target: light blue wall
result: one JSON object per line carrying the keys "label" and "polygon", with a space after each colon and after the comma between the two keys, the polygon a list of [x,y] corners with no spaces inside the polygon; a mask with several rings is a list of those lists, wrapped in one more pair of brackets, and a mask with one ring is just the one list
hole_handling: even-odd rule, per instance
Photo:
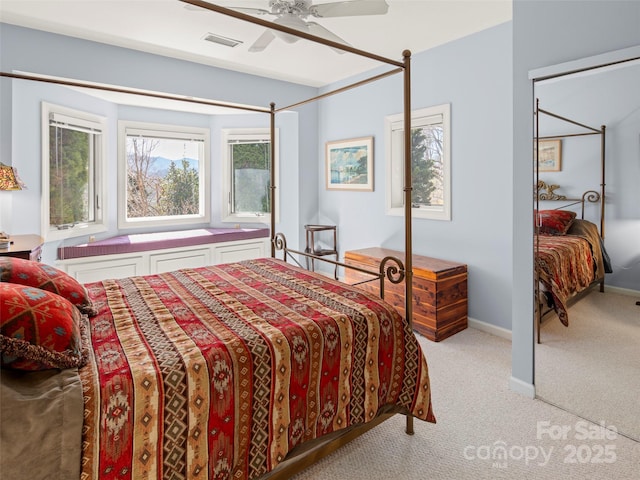
{"label": "light blue wall", "polygon": [[533,87],[528,75],[531,70],[633,46],[640,45],[640,1],[556,1],[552,2],[516,0],[513,5],[513,156],[514,160],[513,179],[513,200],[514,218],[513,243],[514,253],[513,257],[512,340],[512,387],[528,394],[533,394],[534,373],[533,350],[534,342],[532,293],[533,288],[532,227],[531,216],[533,200],[531,193],[532,165],[533,99]]}
{"label": "light blue wall", "polygon": [[[5,72],[23,72],[56,76],[73,79],[265,107],[274,102],[279,108],[316,95],[317,89],[174,59],[14,26],[2,24],[0,30],[0,69]],[[20,193],[19,201],[12,201],[9,213],[2,208],[2,222],[11,226],[11,234],[40,233],[40,125],[38,104],[24,98],[24,89],[36,89],[40,98],[51,93],[47,88],[58,88],[58,99],[70,100],[66,105],[108,116],[112,132],[116,132],[118,114],[164,123],[172,123],[171,118],[185,118],[184,114],[163,114],[149,109],[120,107],[60,88],[36,83],[25,87],[13,86],[13,82],[26,84],[32,82],[2,78],[0,85],[0,126],[2,161],[17,166],[30,189]],[[317,185],[301,172],[314,171],[317,146],[317,105],[311,104],[291,113],[278,114],[275,119],[282,133],[280,138],[282,159],[280,194],[284,207],[278,229],[287,234],[291,246],[296,247],[301,237],[300,221],[306,221],[309,212],[317,212]],[[269,115],[233,116],[226,120],[209,119],[196,114],[187,116],[189,123],[210,124],[213,129],[236,125],[248,126],[254,120],[264,126],[269,124]],[[111,195],[109,216],[115,224],[116,149],[114,136],[107,155],[111,164],[109,180]],[[53,261],[57,244],[46,244],[43,253],[45,261]],[[16,109],[12,104],[15,98],[30,104],[28,110]],[[220,147],[211,150],[215,166],[220,167]],[[219,186],[221,172],[213,170],[211,186]],[[212,200],[214,207],[220,207],[220,200],[214,191]],[[219,209],[214,215],[212,225],[220,221]],[[300,188],[300,179],[305,179],[304,189]],[[47,98],[56,104],[55,96]],[[110,234],[118,233],[111,228]],[[22,149],[26,141],[28,148]]]}
{"label": "light blue wall", "polygon": [[[511,193],[512,161],[511,45],[511,24],[507,23],[413,56],[411,61],[412,85],[412,110],[447,103],[451,103],[452,221],[415,219],[413,223],[413,247],[414,253],[468,264],[469,316],[506,329],[511,329],[512,248],[511,243],[512,222]],[[338,224],[340,251],[375,246],[404,250],[404,218],[385,215],[385,167],[384,116],[402,112],[402,76],[395,76],[325,100],[320,105],[320,146],[331,140],[374,135],[374,192],[327,191],[324,187],[325,179],[322,146],[318,153],[319,162],[320,220]]]}
{"label": "light blue wall", "polygon": [[[112,133],[107,136],[106,152],[107,158],[113,159],[112,175],[108,176],[109,191],[115,191],[115,169],[117,154],[117,105],[70,89],[47,83],[20,81],[13,81],[11,103],[13,112],[10,133],[13,164],[19,167],[20,176],[29,189],[12,193],[12,207],[10,227],[12,234],[29,233],[40,233],[42,212],[41,195],[41,172],[42,140],[41,136],[42,112],[42,102],[48,102],[100,116],[106,119],[107,131]],[[116,196],[111,194],[106,212],[112,226],[109,234],[117,233]],[[51,263],[55,258],[56,248],[60,242],[55,242],[43,249],[43,261]]]}
{"label": "light blue wall", "polygon": [[300,85],[237,72],[142,52],[6,24],[0,24],[0,65],[3,71],[17,70],[95,82],[238,103],[268,107],[270,102],[275,102],[278,107],[314,96],[316,89]]}

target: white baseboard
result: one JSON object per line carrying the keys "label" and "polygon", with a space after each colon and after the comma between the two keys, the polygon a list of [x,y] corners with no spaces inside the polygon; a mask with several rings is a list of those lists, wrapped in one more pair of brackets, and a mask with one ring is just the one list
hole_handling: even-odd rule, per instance
{"label": "white baseboard", "polygon": [[492,324],[468,317],[468,326],[487,333],[512,341],[512,334],[511,330],[506,329],[502,327],[496,326]]}
{"label": "white baseboard", "polygon": [[[468,318],[468,326],[487,333],[509,340],[512,340],[512,334],[511,330],[469,317]],[[638,297],[640,300],[640,291],[607,285],[605,283],[605,292],[615,293],[624,295]]]}
{"label": "white baseboard", "polygon": [[[468,318],[468,326],[479,330],[511,341],[512,339],[512,333],[510,330],[472,318]],[[528,398],[535,399],[535,385],[527,383],[512,376],[509,381],[509,389]]]}
{"label": "white baseboard", "polygon": [[640,297],[640,291],[613,286],[607,285],[605,282],[605,293],[608,292],[620,294],[624,295]]}
{"label": "white baseboard", "polygon": [[523,381],[512,376],[509,381],[509,386],[510,390],[514,391],[528,398],[535,399],[535,385],[527,383]]}

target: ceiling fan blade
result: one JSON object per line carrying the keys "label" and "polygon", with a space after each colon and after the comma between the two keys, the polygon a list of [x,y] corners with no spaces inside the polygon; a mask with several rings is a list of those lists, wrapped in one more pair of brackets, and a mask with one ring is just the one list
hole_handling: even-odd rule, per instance
{"label": "ceiling fan blade", "polygon": [[[346,45],[351,45],[343,39],[327,29],[323,26],[315,22],[307,21],[308,29],[309,33],[320,37]],[[337,49],[333,50],[341,54],[345,53],[344,51]]]}
{"label": "ceiling fan blade", "polygon": [[[233,10],[252,15],[270,15],[273,13],[268,10],[259,8],[245,7],[240,7],[221,5]],[[207,11],[207,9],[196,5],[190,4],[185,4],[184,8],[188,10],[199,11]]]}
{"label": "ceiling fan blade", "polygon": [[331,17],[359,16],[368,15],[379,15],[388,13],[388,5],[385,0],[351,0],[349,1],[343,1],[327,3],[315,5],[310,8],[310,12],[313,16],[326,18]]}
{"label": "ceiling fan blade", "polygon": [[252,44],[248,50],[250,52],[260,52],[264,50],[275,38],[274,33],[270,29],[266,29],[256,41]]}
{"label": "ceiling fan blade", "polygon": [[227,7],[229,8],[236,11],[252,15],[270,15],[273,13],[268,10],[258,8],[244,7]]}

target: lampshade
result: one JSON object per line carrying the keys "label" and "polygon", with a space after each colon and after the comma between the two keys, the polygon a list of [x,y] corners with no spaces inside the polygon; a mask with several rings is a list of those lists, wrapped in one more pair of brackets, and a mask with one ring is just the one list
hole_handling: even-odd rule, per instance
{"label": "lampshade", "polygon": [[14,167],[10,166],[0,163],[0,191],[4,191],[21,190],[26,189],[26,185],[22,182],[17,173],[17,171]]}

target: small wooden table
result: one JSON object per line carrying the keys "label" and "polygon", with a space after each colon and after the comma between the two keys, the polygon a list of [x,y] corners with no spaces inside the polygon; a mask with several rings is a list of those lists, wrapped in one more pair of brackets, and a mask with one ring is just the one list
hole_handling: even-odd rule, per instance
{"label": "small wooden table", "polygon": [[42,246],[44,242],[43,238],[37,235],[28,234],[26,235],[11,235],[10,238],[11,243],[8,248],[0,249],[0,256],[4,256],[15,257],[35,261],[41,261]]}
{"label": "small wooden table", "polygon": [[[413,254],[413,329],[433,341],[440,341],[466,328],[468,304],[467,295],[467,265]],[[378,271],[381,260],[387,256],[393,256],[405,262],[405,256],[403,252],[376,247],[345,252],[345,263],[370,270]],[[405,288],[404,281],[397,285],[385,280],[385,300],[395,306],[403,317],[405,310]],[[372,278],[371,276],[346,268],[345,273],[345,282],[351,284]],[[377,281],[359,284],[358,287],[375,294],[379,296],[379,286]]]}

